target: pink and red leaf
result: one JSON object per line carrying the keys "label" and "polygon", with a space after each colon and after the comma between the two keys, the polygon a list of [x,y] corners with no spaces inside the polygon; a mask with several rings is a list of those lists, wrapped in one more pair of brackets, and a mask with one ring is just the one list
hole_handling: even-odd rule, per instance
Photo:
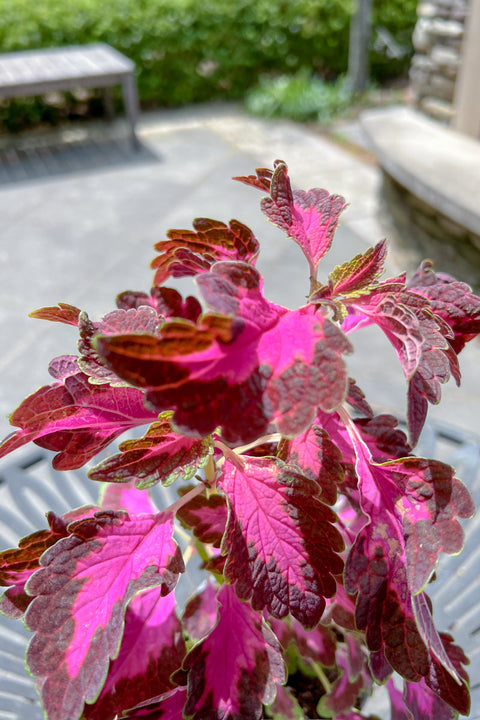
{"label": "pink and red leaf", "polygon": [[297,651],[303,665],[310,666],[316,663],[324,667],[333,667],[335,663],[336,638],[331,628],[320,623],[313,629],[307,630],[296,620],[292,618],[287,622],[273,618],[269,618],[270,624],[282,646],[287,651],[291,648]]}
{"label": "pink and red leaf", "polygon": [[228,524],[221,548],[227,556],[224,574],[228,581],[235,584],[238,597],[250,601],[255,610],[267,609],[274,617],[281,619],[290,613],[309,629],[318,624],[325,606],[325,597],[332,597],[337,590],[334,576],[342,572],[343,562],[338,553],[343,550],[343,540],[334,525],[336,515],[320,501],[317,484],[299,473],[297,469],[272,458],[245,458],[238,467],[227,460],[218,485],[227,497],[229,508]]}
{"label": "pink and red leaf", "polygon": [[278,685],[274,702],[268,706],[266,717],[272,720],[305,720],[305,715],[303,710],[300,706],[293,690],[285,686]]}
{"label": "pink and red leaf", "polygon": [[91,506],[85,506],[77,510],[71,511],[61,517],[52,512],[47,513],[49,529],[36,532],[20,540],[17,548],[6,550],[0,553],[0,585],[10,586],[3,595],[0,601],[0,611],[8,617],[17,618],[22,617],[32,599],[25,591],[25,586],[28,580],[40,567],[40,559],[44,552],[62,538],[68,536],[68,524],[80,518],[91,517],[98,508]]}
{"label": "pink and red leaf", "polygon": [[231,586],[223,585],[218,594],[219,606],[217,623],[211,633],[193,647],[185,659],[183,667],[188,673],[188,696],[184,711],[185,716],[195,718],[208,718],[212,720],[259,720],[262,716],[262,704],[270,704],[274,699],[277,685],[285,682],[285,670],[280,647],[278,641],[263,619],[261,614],[254,611],[248,603],[241,603]]}
{"label": "pink and red leaf", "polygon": [[152,501],[148,490],[140,490],[135,487],[135,481],[131,480],[128,482],[119,484],[117,483],[105,483],[101,489],[99,496],[99,504],[103,510],[124,510],[131,515],[149,514],[153,515],[159,510]]}
{"label": "pink and red leaf", "polygon": [[[348,712],[351,708],[356,706],[358,700],[362,693],[368,690],[368,684],[372,684],[370,678],[367,679],[368,670],[365,665],[365,657],[362,658],[362,665],[360,669],[352,671],[348,646],[341,644],[337,646],[336,661],[339,675],[332,685],[331,689],[323,696],[319,705],[320,713],[337,718],[341,713]],[[368,683],[366,687],[366,679]]]}
{"label": "pink and red leaf", "polygon": [[327,191],[322,189],[300,190],[292,191],[286,164],[282,162],[278,162],[271,178],[270,187],[270,197],[262,199],[261,206],[262,210],[269,220],[283,231],[300,246],[308,261],[312,278],[316,276],[318,263],[330,248],[340,215],[346,206],[345,199],[338,195],[330,195]]}
{"label": "pink and red leaf", "polygon": [[[235,176],[233,179],[242,183],[270,193],[271,178],[273,174],[272,170],[265,168],[256,168],[256,175],[240,176]],[[275,167],[280,161],[275,161]]]}
{"label": "pink and red leaf", "polygon": [[213,453],[213,441],[209,437],[196,439],[183,436],[173,430],[171,424],[171,413],[166,412],[161,414],[157,422],[152,423],[142,438],[123,441],[119,446],[120,453],[103,461],[89,471],[89,477],[93,480],[108,482],[127,482],[134,478],[137,489],[145,489],[159,482],[167,487],[177,479],[188,481],[194,476],[197,470],[204,467]]}
{"label": "pink and red leaf", "polygon": [[195,323],[202,311],[199,301],[194,296],[189,296],[184,300],[178,291],[172,288],[163,286],[159,287],[153,287],[150,294],[139,291],[126,291],[117,295],[117,306],[122,310],[137,309],[143,306],[150,306],[154,308],[159,315],[168,319],[175,317],[188,319]]}
{"label": "pink and red leaf", "polygon": [[81,311],[76,307],[67,303],[59,302],[57,306],[51,306],[42,308],[31,312],[29,316],[36,319],[43,319],[56,322],[78,326],[79,316]]}
{"label": "pink and red leaf", "polygon": [[368,291],[377,285],[377,281],[383,272],[387,249],[386,241],[384,239],[374,247],[369,249],[365,253],[357,255],[351,260],[335,268],[329,275],[329,295],[333,297],[337,296],[342,297],[359,295]]}
{"label": "pink and red leaf", "polygon": [[139,704],[134,708],[123,714],[122,719],[125,718],[129,720],[180,720],[183,716],[183,709],[186,701],[187,693],[186,687],[178,687],[159,697],[154,698]]}
{"label": "pink and red leaf", "polygon": [[58,470],[79,468],[125,431],[156,419],[157,413],[145,408],[144,395],[139,389],[128,387],[112,387],[105,385],[92,385],[84,374],[77,371],[48,386],[44,386],[24,400],[10,418],[10,423],[20,428],[5,439],[0,447],[0,458],[31,440],[40,446],[58,452],[53,461],[53,466]]}
{"label": "pink and red leaf", "polygon": [[203,590],[198,593],[191,598],[186,605],[182,617],[182,626],[188,634],[191,639],[200,640],[207,636],[213,629],[217,622],[218,606],[217,595],[217,591],[211,583],[208,583]]}
{"label": "pink and red leaf", "polygon": [[387,687],[390,697],[392,712],[392,720],[430,720],[434,718],[440,720],[456,720],[459,712],[463,715],[468,715],[470,706],[468,688],[468,676],[461,665],[468,662],[462,651],[458,647],[451,645],[451,638],[446,635],[441,635],[446,650],[454,661],[458,672],[465,682],[457,683],[442,667],[440,671],[442,688],[438,682],[439,666],[437,662],[433,662],[428,676],[417,683],[404,681],[403,693],[395,686],[392,679],[388,680]]}
{"label": "pink and red leaf", "polygon": [[450,327],[442,317],[433,313],[427,298],[407,289],[403,277],[379,284],[368,293],[355,298],[341,298],[351,311],[342,326],[346,334],[357,328],[372,323],[378,324],[392,344],[399,359],[408,382],[408,417],[410,434],[413,446],[416,444],[425,420],[427,406],[427,402],[438,403],[441,396],[440,385],[446,382],[451,374],[459,385],[460,376],[457,358],[449,342],[454,336]]}
{"label": "pink and red leaf", "polygon": [[177,513],[177,516],[184,525],[192,529],[194,535],[204,543],[211,544],[216,548],[220,547],[227,523],[228,511],[225,499],[222,495],[214,494],[207,497],[198,494],[194,499],[183,505]]}
{"label": "pink and red leaf", "polygon": [[115,659],[111,661],[106,681],[98,698],[92,705],[86,705],[83,714],[84,720],[112,720],[126,710],[154,696],[166,693],[175,688],[170,676],[180,667],[186,652],[180,623],[175,612],[176,604],[173,592],[163,597],[161,587],[154,587],[137,594],[130,602],[125,613],[125,627],[119,652]]}
{"label": "pink and red leaf", "polygon": [[169,239],[156,244],[154,248],[161,253],[151,262],[151,267],[156,270],[154,278],[154,286],[160,286],[169,276],[180,277],[195,275],[207,272],[215,262],[222,260],[239,260],[254,264],[259,250],[258,242],[250,229],[238,221],[231,220],[229,226],[222,222],[204,218],[198,218],[193,223],[194,230],[169,230],[167,234]]}
{"label": "pink and red leaf", "polygon": [[156,515],[131,516],[122,512],[102,511],[91,518],[80,520],[69,525],[69,536],[59,541],[42,556],[42,567],[29,579],[26,589],[34,598],[26,613],[26,624],[35,633],[27,651],[27,663],[30,670],[38,679],[44,709],[48,720],[76,720],[80,717],[84,703],[94,703],[103,686],[110,660],[117,656],[122,639],[125,610],[134,596],[143,589],[161,586],[161,595],[167,595],[173,588],[179,574],[184,568],[179,550],[173,539],[173,518],[168,512]]}
{"label": "pink and red leaf", "polygon": [[432,312],[443,319],[453,330],[454,337],[449,341],[457,354],[462,350],[466,343],[475,337],[480,333],[480,298],[472,293],[471,289],[466,283],[460,282],[445,273],[434,273],[432,261],[425,260],[408,283],[408,287],[415,292],[425,297],[429,300]]}
{"label": "pink and red leaf", "polygon": [[89,378],[89,382],[96,384],[107,383],[114,386],[125,384],[105,365],[92,344],[93,337],[98,334],[110,335],[127,334],[157,334],[164,321],[152,307],[143,305],[136,309],[125,310],[121,309],[115,310],[105,315],[100,322],[91,322],[86,313],[81,313],[79,319],[79,327],[80,339],[78,343],[79,352],[81,356],[78,361],[78,366]]}
{"label": "pink and red leaf", "polygon": [[344,473],[341,462],[342,458],[340,450],[330,439],[327,432],[317,425],[313,425],[291,440],[288,463],[297,466],[304,475],[310,479],[316,481],[320,488],[322,501],[330,505],[334,505],[337,498],[337,485],[343,481]]}
{"label": "pink and red leaf", "polygon": [[[361,507],[370,520],[359,533],[347,560],[344,585],[349,593],[358,593],[356,608],[356,622],[359,629],[365,630],[368,647],[373,652],[383,651],[389,664],[409,681],[418,682],[438,667],[457,685],[456,672],[437,640],[438,636],[432,622],[428,623],[418,612],[413,595],[417,595],[433,573],[440,552],[458,552],[462,543],[463,533],[456,517],[468,517],[474,509],[466,488],[453,476],[453,470],[440,463],[419,458],[406,458],[379,465],[373,462],[364,444],[352,432],[352,440],[356,451]],[[450,702],[445,695],[448,684],[440,688],[442,700]]]}

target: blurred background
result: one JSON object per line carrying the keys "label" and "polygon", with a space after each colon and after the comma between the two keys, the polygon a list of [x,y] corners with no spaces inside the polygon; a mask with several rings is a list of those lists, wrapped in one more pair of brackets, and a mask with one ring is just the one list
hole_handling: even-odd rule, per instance
{"label": "blurred background", "polygon": [[[351,103],[345,80],[349,64],[349,40],[352,16],[363,14],[370,70],[366,88],[369,92],[405,85],[413,52],[412,38],[417,18],[417,0],[363,0],[357,5],[351,0],[205,0],[201,3],[196,0],[72,0],[67,4],[51,0],[2,0],[0,23],[0,50],[6,52],[35,48],[103,42],[111,45],[136,62],[139,94],[143,110],[222,99],[242,101],[253,111],[270,115],[287,115],[298,120],[329,120],[335,114],[346,111]],[[0,104],[0,126],[3,131],[14,132],[43,123],[56,124],[67,119],[100,115],[103,111],[101,94],[79,91],[61,96],[5,101]]]}
{"label": "blurred background", "polygon": [[[76,328],[28,318],[29,311],[61,301],[81,307],[95,320],[114,308],[115,294],[126,289],[148,291],[153,275],[149,268],[154,246],[171,227],[190,227],[193,217],[236,218],[249,225],[261,241],[260,269],[268,299],[292,307],[305,303],[309,271],[296,245],[261,217],[258,192],[228,180],[284,158],[295,187],[322,187],[345,196],[350,205],[342,215],[334,245],[321,265],[322,275],[388,236],[389,244],[388,276],[413,271],[427,255],[439,270],[451,273],[480,290],[480,86],[480,0],[151,0],[0,0],[0,439],[13,430],[6,418],[25,396],[50,381],[48,362],[58,354],[76,354]],[[105,42],[134,62],[141,112],[137,125],[138,147],[131,147],[121,89],[116,87],[109,103],[102,89],[77,88],[30,97],[2,98],[2,53]],[[442,387],[442,404],[433,407],[418,453],[452,462],[479,501],[480,341],[470,341],[459,359],[464,382],[459,390],[452,381]],[[465,555],[449,560],[439,594],[442,628],[451,630],[472,656],[473,720],[480,717],[480,648],[478,644],[478,565],[480,521],[471,520]],[[58,477],[49,467],[49,456],[37,448],[27,448],[0,463],[0,512],[5,509],[5,545],[16,541],[9,526],[12,507],[26,524],[44,509],[39,499],[57,482],[59,502],[92,485],[86,479]],[[348,366],[374,408],[404,418],[406,384],[394,352],[377,327],[360,331]],[[0,625],[0,682],[0,719],[41,718],[33,687],[24,685],[23,658],[25,638]],[[193,291],[188,282],[171,283],[184,293]]]}

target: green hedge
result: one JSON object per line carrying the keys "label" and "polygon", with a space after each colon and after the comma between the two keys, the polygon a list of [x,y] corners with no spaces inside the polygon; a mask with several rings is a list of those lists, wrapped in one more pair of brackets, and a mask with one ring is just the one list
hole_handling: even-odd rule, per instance
{"label": "green hedge", "polygon": [[[137,65],[140,97],[144,106],[169,106],[218,98],[231,99],[239,98],[265,73],[293,73],[305,67],[330,80],[345,71],[347,65],[349,23],[352,0],[196,0],[57,0],[1,0],[0,25],[0,48],[4,51],[100,41],[108,42],[134,60]],[[385,26],[394,37],[407,33],[410,38],[415,20],[415,3],[410,0],[376,0],[375,23]],[[38,119],[38,107],[32,100],[28,111]],[[391,69],[396,73],[404,68],[398,63]],[[376,71],[381,56],[375,60],[371,70]]]}

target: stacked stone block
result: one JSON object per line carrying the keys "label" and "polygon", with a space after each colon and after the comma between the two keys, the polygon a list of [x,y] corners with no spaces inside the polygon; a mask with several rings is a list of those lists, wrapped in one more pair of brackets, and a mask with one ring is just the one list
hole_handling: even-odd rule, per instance
{"label": "stacked stone block", "polygon": [[455,114],[454,103],[455,84],[461,60],[462,43],[464,35],[466,19],[468,12],[468,0],[424,0],[418,4],[418,18],[413,37],[415,51],[410,70],[411,87],[414,104],[428,115],[447,124],[451,122]]}

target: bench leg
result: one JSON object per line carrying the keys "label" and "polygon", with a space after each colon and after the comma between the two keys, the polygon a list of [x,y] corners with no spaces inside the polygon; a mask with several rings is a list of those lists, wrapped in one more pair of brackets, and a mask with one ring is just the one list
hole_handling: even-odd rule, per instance
{"label": "bench leg", "polygon": [[136,134],[135,127],[139,117],[139,103],[136,83],[133,72],[125,77],[122,83],[123,96],[126,112],[131,128],[131,138],[134,149],[139,149],[140,145],[138,138]]}
{"label": "bench leg", "polygon": [[114,118],[115,113],[114,112],[114,106],[112,88],[108,87],[103,89],[103,95],[105,112],[105,116],[107,120],[112,121]]}

